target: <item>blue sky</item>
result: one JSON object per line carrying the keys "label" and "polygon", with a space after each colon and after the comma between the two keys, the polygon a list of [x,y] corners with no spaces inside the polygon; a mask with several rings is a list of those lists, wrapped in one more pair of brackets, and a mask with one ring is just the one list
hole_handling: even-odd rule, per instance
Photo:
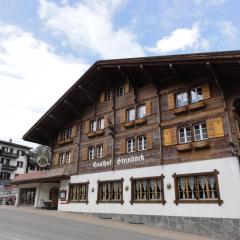
{"label": "blue sky", "polygon": [[105,59],[187,53],[213,51],[236,50],[240,48],[239,36],[240,16],[239,18],[240,1],[233,0],[89,0],[0,0],[0,111],[2,116],[0,127],[0,139],[8,140],[10,138],[17,142],[22,142],[21,137],[34,123],[96,60]]}

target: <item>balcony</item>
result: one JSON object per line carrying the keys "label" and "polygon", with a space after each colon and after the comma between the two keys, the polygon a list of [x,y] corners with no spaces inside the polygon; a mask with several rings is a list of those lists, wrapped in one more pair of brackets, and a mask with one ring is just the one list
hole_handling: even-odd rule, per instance
{"label": "balcony", "polygon": [[17,158],[20,156],[18,154],[9,152],[6,152],[2,150],[1,149],[0,154],[2,157],[13,158]]}
{"label": "balcony", "polygon": [[9,171],[15,171],[17,168],[17,166],[10,165],[6,164],[2,164],[2,170]]}

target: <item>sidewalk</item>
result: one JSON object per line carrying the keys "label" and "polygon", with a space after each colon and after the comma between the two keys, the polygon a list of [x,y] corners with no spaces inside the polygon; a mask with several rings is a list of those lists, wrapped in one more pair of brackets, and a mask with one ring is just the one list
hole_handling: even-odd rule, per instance
{"label": "sidewalk", "polygon": [[102,219],[92,216],[85,215],[77,213],[62,212],[51,210],[47,210],[37,209],[30,207],[17,207],[17,208],[10,206],[1,206],[1,208],[8,209],[11,211],[19,211],[32,213],[42,215],[69,220],[73,221],[82,222],[94,225],[102,226],[114,229],[120,229],[133,232],[139,233],[146,234],[150,236],[167,238],[170,240],[213,240],[213,238],[204,237],[186,233],[164,229],[152,227],[144,225],[136,225],[123,222],[110,219]]}

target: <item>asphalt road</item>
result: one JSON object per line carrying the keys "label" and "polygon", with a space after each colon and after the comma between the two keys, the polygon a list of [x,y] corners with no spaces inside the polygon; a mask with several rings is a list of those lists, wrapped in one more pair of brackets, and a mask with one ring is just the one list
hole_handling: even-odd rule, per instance
{"label": "asphalt road", "polygon": [[15,210],[9,209],[0,208],[0,240],[170,240],[166,238],[160,238],[148,235],[149,234],[142,234],[125,230],[116,229],[108,227],[91,224],[84,222],[71,221],[71,220],[59,218],[51,216],[37,214],[29,212],[23,212]]}

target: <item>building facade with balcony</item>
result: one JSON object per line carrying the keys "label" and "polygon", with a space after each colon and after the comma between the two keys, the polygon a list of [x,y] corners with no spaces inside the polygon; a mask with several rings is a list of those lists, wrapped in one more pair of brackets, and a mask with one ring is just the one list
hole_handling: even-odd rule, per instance
{"label": "building facade with balcony", "polygon": [[[31,173],[18,176],[15,180],[20,192],[34,192],[31,203],[36,207],[44,207],[47,203],[61,211],[79,212],[113,218],[138,223],[144,223],[206,235],[235,239],[240,233],[239,224],[240,220],[240,169],[239,164],[240,114],[239,69],[240,51],[168,56],[98,61],[64,94],[24,136],[25,140],[50,146],[53,151],[51,170],[41,174]],[[17,202],[21,204],[20,197]]]}
{"label": "building facade with balcony", "polygon": [[11,185],[10,182],[12,180],[17,176],[25,173],[34,171],[38,168],[36,162],[32,161],[32,158],[37,158],[31,151],[30,153],[31,148],[30,147],[14,143],[10,140],[11,141],[6,141],[0,140],[0,201],[3,205],[5,203],[10,204],[14,203],[14,199],[16,199],[17,190],[16,186]]}

